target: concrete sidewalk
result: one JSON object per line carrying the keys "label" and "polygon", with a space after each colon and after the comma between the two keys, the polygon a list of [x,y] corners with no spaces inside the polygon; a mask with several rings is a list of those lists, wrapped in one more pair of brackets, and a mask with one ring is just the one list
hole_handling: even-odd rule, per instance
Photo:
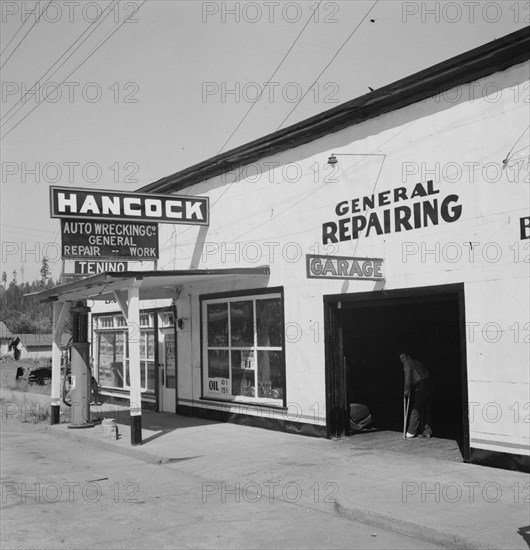
{"label": "concrete sidewalk", "polygon": [[425,456],[422,446],[436,446],[436,439],[403,440],[400,434],[387,432],[388,451],[380,447],[370,450],[359,436],[337,441],[306,437],[233,424],[216,422],[164,413],[143,412],[143,446],[131,446],[127,411],[122,408],[117,412],[107,405],[101,416],[117,418],[120,438],[115,441],[103,436],[102,425],[87,429],[69,429],[66,424],[47,426],[48,433],[93,444],[152,463],[158,463],[202,478],[203,501],[236,502],[243,499],[255,503],[259,498],[280,499],[344,516],[368,524],[452,548],[529,548],[530,542],[529,475]]}

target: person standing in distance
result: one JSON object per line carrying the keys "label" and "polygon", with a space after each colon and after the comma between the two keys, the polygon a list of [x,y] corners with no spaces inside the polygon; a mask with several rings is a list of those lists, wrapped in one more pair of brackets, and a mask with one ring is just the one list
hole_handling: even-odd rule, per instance
{"label": "person standing in distance", "polygon": [[19,360],[21,355],[22,345],[20,338],[17,336],[16,338],[9,343],[8,350],[13,350],[13,355],[15,360],[17,361]]}
{"label": "person standing in distance", "polygon": [[399,351],[399,357],[404,369],[404,396],[409,399],[414,398],[413,403],[413,407],[408,428],[406,432],[406,438],[408,439],[416,437],[418,430],[422,413],[424,416],[424,426],[423,437],[432,438],[432,422],[433,400],[434,393],[432,381],[429,373],[424,364],[417,360],[413,359],[408,351]]}

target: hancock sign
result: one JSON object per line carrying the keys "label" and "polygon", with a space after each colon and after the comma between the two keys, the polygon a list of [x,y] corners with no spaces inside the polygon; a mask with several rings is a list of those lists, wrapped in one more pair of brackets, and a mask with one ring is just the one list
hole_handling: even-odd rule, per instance
{"label": "hancock sign", "polygon": [[209,204],[208,197],[185,196],[119,192],[104,190],[91,190],[76,188],[50,186],[50,205],[52,218],[71,219],[75,218],[109,220],[128,220],[196,225],[209,225]]}

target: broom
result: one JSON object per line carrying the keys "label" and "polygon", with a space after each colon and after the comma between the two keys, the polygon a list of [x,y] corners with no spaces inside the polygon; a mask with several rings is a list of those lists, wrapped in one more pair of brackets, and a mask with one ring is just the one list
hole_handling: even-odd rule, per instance
{"label": "broom", "polygon": [[403,437],[405,440],[406,436],[407,422],[409,410],[409,405],[410,399],[406,396],[404,396],[403,407],[404,416],[403,425]]}

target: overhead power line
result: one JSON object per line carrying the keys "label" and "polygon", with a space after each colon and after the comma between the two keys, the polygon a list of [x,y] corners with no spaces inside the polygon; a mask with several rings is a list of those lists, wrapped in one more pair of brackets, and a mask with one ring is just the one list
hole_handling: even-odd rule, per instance
{"label": "overhead power line", "polygon": [[298,106],[303,100],[312,88],[317,82],[345,46],[354,35],[361,25],[369,15],[375,7],[380,0],[375,0],[375,1],[368,11],[359,23],[352,32],[346,39],[336,52],[331,59],[313,82],[306,91],[300,99],[294,106],[278,127],[276,131],[280,130],[283,125],[286,121],[292,114]]}
{"label": "overhead power line", "polygon": [[[102,12],[83,32],[63,53],[37,80],[33,85],[34,89],[38,84],[43,86],[49,83],[50,79],[72,56],[81,46],[96,30],[103,22],[110,12],[111,2]],[[42,83],[40,82],[44,77],[70,50],[90,29],[90,32],[70,54],[53,72],[46,80],[46,82]],[[19,107],[13,115],[6,120],[3,120],[20,104],[23,106],[25,97],[30,93],[28,91],[18,102],[13,105],[9,111],[2,116],[0,120],[4,121],[4,124],[8,122],[20,111],[21,107]],[[91,27],[99,20],[99,21],[95,27]]]}
{"label": "overhead power line", "polygon": [[[219,150],[218,154],[222,152],[222,151],[250,113],[260,99],[264,92],[266,87],[271,81],[282,65],[300,38],[302,34],[312,19],[313,15],[310,16],[292,44],[275,69],[255,101],[250,107],[249,109],[242,119]],[[234,182],[232,182],[224,189],[220,196],[211,203],[210,208],[214,206],[226,193],[230,189]],[[315,10],[316,11],[319,7],[322,0],[320,0]]]}
{"label": "overhead power line", "polygon": [[[16,37],[22,29],[27,21],[29,20],[30,15],[30,11],[18,29],[0,53],[0,57],[2,56]],[[40,7],[41,0],[38,0],[38,3]]]}
{"label": "overhead power line", "polygon": [[[278,71],[300,38],[302,34],[310,22],[314,15],[311,15],[299,33],[291,46],[288,50],[263,87],[262,91],[259,94],[246,113],[220,149],[217,154],[220,154],[237,131],[243,123],[254,107],[258,103],[262,96],[266,88]],[[314,10],[317,11],[322,1],[323,0],[319,0],[318,4]]]}
{"label": "overhead power line", "polygon": [[504,165],[505,167],[509,161],[511,157],[510,156],[513,151],[518,143],[526,132],[530,129],[530,124],[523,132],[516,141],[510,150],[505,157],[506,158],[502,161]]}
{"label": "overhead power line", "polygon": [[[73,74],[113,36],[123,25],[128,19],[138,12],[141,7],[145,4],[147,0],[143,0],[134,12],[129,15],[114,29],[105,37],[76,67],[57,85],[60,86]],[[18,122],[0,138],[0,140],[4,139],[8,135],[19,125],[37,108],[54,92],[52,91],[38,103]]]}
{"label": "overhead power line", "polygon": [[[47,10],[50,5],[53,1],[54,0],[50,0],[38,17],[26,33],[19,42],[11,53],[7,58],[2,64],[0,67],[1,70],[4,66],[9,60],[17,50],[31,31],[34,27],[40,20],[42,16]],[[29,19],[29,15],[28,13],[28,17]],[[18,34],[18,30],[17,33],[15,34]]]}
{"label": "overhead power line", "polygon": [[[280,125],[277,130],[279,130],[283,124],[307,94],[309,90],[315,84],[325,71],[331,64],[346,44],[353,36],[357,30],[375,7],[379,0],[376,0],[360,22],[340,47],[326,66],[321,72],[315,81],[311,85],[304,95],[287,116]],[[275,75],[285,60],[296,44],[311,20],[313,16],[311,15],[291,46],[267,81],[267,85]],[[254,102],[220,149],[218,153],[221,153],[224,148],[244,121],[261,97],[264,91],[262,91],[255,102]],[[235,182],[232,182],[226,187],[218,198],[211,202],[210,207],[211,208],[222,198]],[[192,228],[186,228],[179,234],[181,235]],[[322,0],[320,0],[316,10],[322,1]]]}
{"label": "overhead power line", "polygon": [[[339,48],[325,67],[318,76],[305,93],[295,105],[293,108],[277,129],[278,130],[294,111],[299,104],[322,75],[331,64],[346,44],[353,36],[357,30],[374,8],[379,1],[380,0],[375,0],[375,1],[363,18],[348,37]],[[311,20],[312,15],[308,20],[283,58],[267,82],[269,83],[285,60],[299,39],[301,35]],[[220,153],[248,115],[257,102],[252,104],[249,110],[227,140],[219,152]],[[224,194],[228,191],[232,184],[228,185],[222,193],[211,205],[212,206],[221,199]],[[263,93],[263,90],[258,97],[259,99]]]}

